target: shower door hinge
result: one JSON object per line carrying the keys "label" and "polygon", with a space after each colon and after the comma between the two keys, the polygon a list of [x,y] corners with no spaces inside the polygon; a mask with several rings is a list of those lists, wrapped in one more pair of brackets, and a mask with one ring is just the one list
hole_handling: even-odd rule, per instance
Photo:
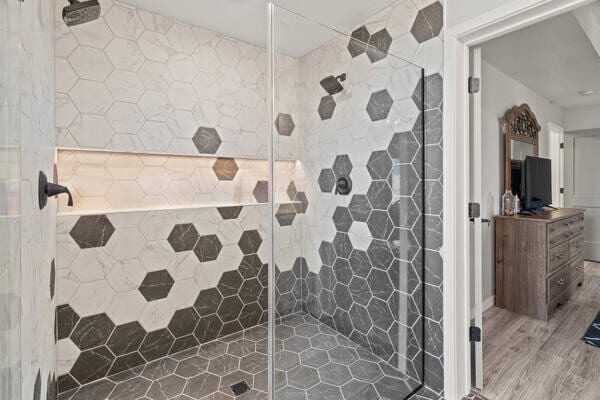
{"label": "shower door hinge", "polygon": [[469,77],[468,80],[468,90],[469,94],[475,94],[480,92],[480,78],[473,77]]}
{"label": "shower door hinge", "polygon": [[563,149],[565,148],[565,144],[564,143],[560,143],[560,147],[558,148]]}
{"label": "shower door hinge", "polygon": [[481,342],[481,330],[480,328],[475,326],[471,326],[469,329],[469,341],[472,342]]}
{"label": "shower door hinge", "polygon": [[560,194],[564,194],[564,188],[560,188]]}

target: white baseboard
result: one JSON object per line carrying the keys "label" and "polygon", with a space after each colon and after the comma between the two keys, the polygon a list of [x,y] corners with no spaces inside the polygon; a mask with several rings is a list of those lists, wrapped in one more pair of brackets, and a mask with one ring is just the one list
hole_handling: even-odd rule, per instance
{"label": "white baseboard", "polygon": [[[482,311],[484,312],[494,306],[495,302],[495,296],[492,296],[482,302]],[[472,320],[475,313],[475,308],[472,308],[471,311],[471,318]]]}

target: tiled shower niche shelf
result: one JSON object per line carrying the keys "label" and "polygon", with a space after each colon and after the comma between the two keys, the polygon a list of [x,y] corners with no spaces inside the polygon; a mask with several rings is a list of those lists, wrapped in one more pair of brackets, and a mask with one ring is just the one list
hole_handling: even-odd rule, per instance
{"label": "tiled shower niche shelf", "polygon": [[[59,211],[62,215],[116,212],[127,212],[148,210],[255,205],[268,202],[268,181],[270,164],[266,159],[232,158],[197,156],[184,156],[60,149],[57,154],[57,168],[58,182],[71,190],[76,205],[72,208],[66,207],[66,198],[59,197]],[[297,161],[277,161],[275,165],[275,200],[283,202],[296,200],[287,194],[291,182],[303,182],[302,170]]]}

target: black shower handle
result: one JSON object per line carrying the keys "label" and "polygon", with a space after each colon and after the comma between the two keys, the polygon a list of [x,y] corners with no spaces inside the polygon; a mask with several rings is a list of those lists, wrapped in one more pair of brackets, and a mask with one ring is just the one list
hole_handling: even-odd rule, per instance
{"label": "black shower handle", "polygon": [[48,197],[52,197],[61,194],[68,194],[68,201],[67,205],[72,208],[73,204],[73,200],[72,195],[67,187],[50,182],[48,182],[47,176],[40,170],[39,177],[39,181],[38,194],[39,206],[41,210],[46,206]]}

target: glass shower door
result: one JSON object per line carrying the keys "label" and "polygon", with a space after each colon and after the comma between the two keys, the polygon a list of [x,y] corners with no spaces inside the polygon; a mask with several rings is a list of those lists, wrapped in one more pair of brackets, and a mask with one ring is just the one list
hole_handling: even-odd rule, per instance
{"label": "glass shower door", "polygon": [[273,399],[405,399],[421,388],[423,380],[424,307],[423,276],[424,265],[423,190],[423,69],[388,53],[391,39],[385,28],[371,33],[366,26],[357,27],[349,36],[275,5],[270,5],[270,39],[272,115],[273,119],[271,188],[273,197],[272,229],[273,241],[271,316],[272,342],[271,365]]}
{"label": "glass shower door", "polygon": [[20,2],[4,0],[0,0],[0,399],[21,399],[21,390],[20,326],[21,322],[20,297],[20,121],[20,103],[19,26]]}

